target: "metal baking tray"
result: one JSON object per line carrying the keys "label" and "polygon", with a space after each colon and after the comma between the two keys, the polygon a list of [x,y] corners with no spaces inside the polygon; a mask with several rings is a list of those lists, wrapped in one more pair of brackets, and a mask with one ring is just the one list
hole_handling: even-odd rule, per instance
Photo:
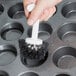
{"label": "metal baking tray", "polygon": [[76,0],[63,0],[60,4],[56,6],[57,8],[57,10],[55,14],[46,22],[42,22],[40,23],[39,32],[39,38],[41,38],[41,39],[49,44],[48,47],[48,57],[46,61],[41,65],[36,67],[27,67],[27,66],[22,64],[20,57],[20,52],[19,43],[19,39],[24,39],[31,36],[31,27],[27,25],[27,20],[25,16],[24,15],[24,10],[22,0],[0,0],[0,76],[76,76]]}

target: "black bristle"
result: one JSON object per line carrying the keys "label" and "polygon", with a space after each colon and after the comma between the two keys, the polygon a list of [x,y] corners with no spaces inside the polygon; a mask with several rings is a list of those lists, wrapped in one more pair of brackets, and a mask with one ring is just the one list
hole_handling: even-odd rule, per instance
{"label": "black bristle", "polygon": [[[32,49],[28,47],[30,44],[28,44],[25,42],[25,40],[22,39],[21,40],[19,40],[19,47],[20,47],[21,58],[27,60],[27,59],[30,59],[31,60],[41,61],[42,60],[42,61],[45,60],[45,57],[46,57],[47,51],[48,50],[47,47],[48,47],[48,44],[46,43],[44,41],[42,45],[39,45],[40,46],[36,45],[36,47],[40,47],[40,48],[37,48],[37,50],[34,48],[34,49]],[[32,48],[34,45],[31,45]],[[31,66],[31,63],[30,63]],[[24,62],[24,61],[23,61]],[[26,63],[26,62],[25,63]],[[34,62],[33,62],[34,63]],[[36,62],[35,63],[36,63]],[[36,65],[36,64],[35,65]]]}

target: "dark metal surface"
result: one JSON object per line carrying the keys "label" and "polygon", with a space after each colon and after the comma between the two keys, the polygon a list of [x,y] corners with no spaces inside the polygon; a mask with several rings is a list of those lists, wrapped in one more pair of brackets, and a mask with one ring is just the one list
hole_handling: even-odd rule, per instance
{"label": "dark metal surface", "polygon": [[24,11],[23,7],[22,0],[0,0],[0,76],[76,76],[76,0],[65,0],[57,6],[57,11],[53,17],[51,18],[46,22],[42,22],[42,24],[40,24],[39,34],[39,38],[40,38],[45,41],[48,42],[49,46],[48,47],[48,57],[46,61],[41,65],[37,67],[33,67],[29,68],[23,65],[20,59],[20,52],[18,40],[20,39],[24,39],[29,36],[31,36],[31,27],[27,25],[27,20],[25,16],[24,15]]}

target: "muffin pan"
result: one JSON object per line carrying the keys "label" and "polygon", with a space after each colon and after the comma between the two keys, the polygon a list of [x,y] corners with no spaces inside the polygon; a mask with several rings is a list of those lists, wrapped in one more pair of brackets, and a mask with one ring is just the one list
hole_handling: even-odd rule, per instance
{"label": "muffin pan", "polygon": [[[42,64],[42,65],[37,66],[33,67],[29,67],[24,65],[23,64],[21,60],[21,51],[19,45],[19,41],[20,39],[24,39],[24,41],[27,37],[31,37],[32,27],[27,25],[27,19],[24,14],[24,10],[22,0],[0,0],[0,76],[76,76],[76,0],[63,0],[60,4],[56,6],[57,10],[55,14],[46,22],[41,22],[39,28],[39,39],[40,37],[43,41],[48,43],[48,47],[47,45],[48,51],[48,56],[44,63],[41,60]],[[32,64],[29,60],[29,64],[32,65],[33,61],[32,60]],[[24,49],[23,47],[22,49]],[[37,62],[36,64],[38,64]]]}

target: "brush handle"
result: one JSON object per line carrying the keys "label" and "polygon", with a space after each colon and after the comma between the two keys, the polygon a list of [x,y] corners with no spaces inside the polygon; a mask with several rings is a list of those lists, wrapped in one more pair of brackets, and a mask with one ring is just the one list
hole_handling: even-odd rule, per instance
{"label": "brush handle", "polygon": [[38,35],[39,27],[39,20],[38,20],[33,24],[32,33],[32,38],[34,39],[38,39]]}
{"label": "brush handle", "polygon": [[[32,33],[32,38],[34,39],[38,39],[38,35],[39,25],[39,21],[40,23],[39,19],[33,24]],[[33,4],[28,5],[27,10],[30,12],[34,9],[35,5],[36,4],[31,3]]]}

